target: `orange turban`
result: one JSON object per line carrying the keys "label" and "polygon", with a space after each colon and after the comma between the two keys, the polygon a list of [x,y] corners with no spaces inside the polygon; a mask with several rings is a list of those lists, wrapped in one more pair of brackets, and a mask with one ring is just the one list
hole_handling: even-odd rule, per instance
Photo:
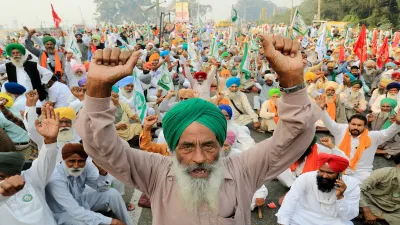
{"label": "orange turban", "polygon": [[160,59],[160,55],[156,53],[155,53],[151,55],[149,59],[149,62],[153,62],[153,61],[158,59],[159,60]]}
{"label": "orange turban", "polygon": [[151,62],[147,62],[143,65],[143,69],[147,70],[151,70],[152,66],[152,63]]}
{"label": "orange turban", "polygon": [[336,173],[342,172],[346,170],[349,165],[349,161],[345,158],[336,155],[324,153],[319,153],[318,158],[318,169],[326,163],[328,163],[329,167]]}
{"label": "orange turban", "polygon": [[178,97],[183,99],[187,99],[194,98],[194,90],[190,89],[180,89],[178,92]]}
{"label": "orange turban", "polygon": [[62,149],[62,159],[64,160],[70,157],[75,154],[77,154],[83,158],[88,158],[88,156],[84,150],[83,145],[78,143],[66,143]]}
{"label": "orange turban", "polygon": [[224,69],[226,70],[222,70],[221,72],[221,76],[224,77],[229,77],[231,75],[230,70]]}

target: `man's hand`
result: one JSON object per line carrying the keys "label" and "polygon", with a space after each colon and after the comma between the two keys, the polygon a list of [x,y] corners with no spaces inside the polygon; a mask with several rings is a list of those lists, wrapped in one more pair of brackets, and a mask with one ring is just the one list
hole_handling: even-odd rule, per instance
{"label": "man's hand", "polygon": [[111,95],[111,100],[114,105],[114,106],[118,107],[120,105],[119,100],[119,95],[117,93],[113,92]]}
{"label": "man's hand", "polygon": [[71,61],[73,54],[72,52],[68,51],[66,55],[66,60],[67,62],[71,62]]}
{"label": "man's hand", "polygon": [[41,114],[42,119],[40,123],[37,119],[35,122],[36,129],[40,135],[44,136],[44,143],[47,144],[51,144],[56,142],[59,130],[59,117],[60,117],[59,113],[55,114],[54,109],[53,107],[47,104],[42,107]]}
{"label": "man's hand", "polygon": [[362,113],[365,111],[359,108],[354,108],[355,111],[361,114]]}
{"label": "man's hand", "polygon": [[99,171],[99,174],[102,176],[106,176],[108,174],[107,171],[106,171],[101,167],[93,160],[94,161],[92,161],[95,166],[96,166]]}
{"label": "man's hand", "polygon": [[120,48],[108,48],[97,50],[94,54],[94,56],[90,65],[89,70],[87,81],[87,90],[86,94],[92,97],[99,98],[109,97],[111,93],[111,89],[114,84],[119,80],[133,73],[133,69],[135,66],[139,58],[141,53],[138,51],[131,55],[131,51],[123,51],[121,52]]}
{"label": "man's hand", "polygon": [[281,86],[285,88],[289,87],[293,87],[300,84],[304,82],[303,75],[303,70],[302,57],[299,50],[300,44],[298,40],[292,40],[288,38],[284,38],[281,36],[269,36],[260,34],[257,36],[260,40],[260,43],[263,47],[264,51],[264,55],[269,62],[274,71],[276,71],[279,76],[279,81]]}
{"label": "man's hand", "polygon": [[333,143],[331,138],[329,137],[324,137],[320,138],[320,141],[322,145],[330,149],[334,148],[335,146]]}
{"label": "man's hand", "polygon": [[376,223],[377,217],[374,215],[373,214],[370,209],[366,207],[362,207],[365,219],[365,223],[368,224],[372,225]]}
{"label": "man's hand", "polygon": [[176,94],[175,90],[169,90],[166,96],[164,97],[169,100],[169,99],[173,98],[171,97],[176,95]]}
{"label": "man's hand", "polygon": [[317,96],[315,99],[315,102],[317,105],[318,106],[323,110],[325,110],[325,109],[327,106],[325,99],[321,96]]}
{"label": "man's hand", "polygon": [[126,130],[127,129],[127,125],[125,124],[119,124],[117,125],[116,126],[116,130]]}
{"label": "man's hand", "polygon": [[0,195],[5,196],[11,196],[15,194],[24,188],[25,182],[23,178],[19,175],[15,175],[7,178],[2,182],[0,184]]}
{"label": "man's hand", "polygon": [[142,123],[141,122],[140,118],[136,115],[135,115],[131,117],[131,121],[132,120],[138,123]]}
{"label": "man's hand", "polygon": [[36,32],[36,30],[35,29],[31,30],[30,30],[25,26],[23,26],[23,29],[28,33],[28,37],[32,37]]}
{"label": "man's hand", "polygon": [[341,178],[335,181],[337,182],[335,182],[336,188],[336,196],[338,200],[342,200],[340,199],[344,198],[344,195],[343,195],[346,189],[347,189],[347,185],[345,184]]}
{"label": "man's hand", "polygon": [[144,121],[143,128],[146,130],[151,130],[152,126],[156,123],[157,123],[158,119],[158,117],[156,116],[147,116]]}
{"label": "man's hand", "polygon": [[200,94],[198,90],[197,92],[196,89],[193,93],[194,98],[200,98]]}
{"label": "man's hand", "polygon": [[31,107],[36,106],[37,101],[39,100],[39,96],[37,91],[35,88],[35,90],[27,92],[25,95],[27,100],[26,101],[26,105],[27,107]]}
{"label": "man's hand", "polygon": [[4,98],[0,97],[0,107],[5,107],[5,106],[8,102],[8,100]]}
{"label": "man's hand", "polygon": [[126,225],[126,224],[117,219],[112,219],[111,224],[109,225]]}
{"label": "man's hand", "polygon": [[370,123],[376,120],[376,116],[375,115],[371,113],[372,114],[369,114],[367,115],[368,123]]}
{"label": "man's hand", "polygon": [[84,94],[85,96],[84,90],[80,87],[74,86],[76,87],[72,87],[71,89],[71,93],[77,98],[81,101],[85,100],[84,99]]}
{"label": "man's hand", "polygon": [[395,117],[395,121],[397,125],[400,125],[400,110],[399,110],[396,115]]}

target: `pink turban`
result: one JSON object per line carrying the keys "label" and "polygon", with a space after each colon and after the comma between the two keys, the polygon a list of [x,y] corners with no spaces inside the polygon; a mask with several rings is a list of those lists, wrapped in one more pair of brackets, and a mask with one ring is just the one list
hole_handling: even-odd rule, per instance
{"label": "pink turban", "polygon": [[336,173],[342,172],[346,170],[349,165],[349,161],[345,158],[336,155],[324,153],[319,153],[318,158],[318,169],[326,163],[328,163],[329,167]]}
{"label": "pink turban", "polygon": [[234,132],[232,131],[228,131],[227,133],[226,142],[227,142],[232,146],[236,139],[236,136]]}
{"label": "pink turban", "polygon": [[86,71],[86,69],[84,65],[80,64],[74,64],[72,67],[72,72],[75,74],[78,69],[82,71],[84,74]]}

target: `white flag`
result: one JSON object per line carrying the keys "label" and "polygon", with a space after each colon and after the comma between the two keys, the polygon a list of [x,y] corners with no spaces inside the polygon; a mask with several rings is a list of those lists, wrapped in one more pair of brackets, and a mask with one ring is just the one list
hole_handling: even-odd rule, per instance
{"label": "white flag", "polygon": [[250,79],[250,58],[248,53],[249,53],[248,47],[248,43],[246,41],[244,48],[244,53],[240,66],[240,71],[244,73],[245,74],[245,78],[246,80]]}
{"label": "white flag", "polygon": [[209,56],[212,57],[214,57],[217,61],[219,58],[218,46],[216,37],[215,36],[212,40],[210,48]]}
{"label": "white flag", "polygon": [[319,37],[317,41],[316,48],[315,50],[318,55],[318,59],[321,60],[323,60],[324,54],[325,56],[326,48],[325,42],[326,30],[326,26],[327,25],[323,24],[323,28],[322,33]]}
{"label": "white flag", "polygon": [[298,9],[296,9],[295,15],[294,15],[292,23],[293,30],[297,31],[297,32],[303,36],[305,36],[306,35],[308,31],[308,27],[305,23]]}
{"label": "white flag", "polygon": [[81,64],[82,63],[81,60],[82,55],[79,48],[78,44],[77,44],[75,36],[73,31],[73,27],[72,27],[69,33],[67,43],[65,47],[66,50],[73,53],[77,62]]}
{"label": "white flag", "polygon": [[158,79],[158,84],[159,86],[167,91],[172,90],[174,90],[174,87],[171,75],[169,71],[166,63],[165,62],[162,66],[162,74],[159,80]]}
{"label": "white flag", "polygon": [[139,70],[135,67],[133,75],[134,80],[133,85],[134,83],[134,95],[133,99],[136,113],[137,113],[137,115],[143,124],[145,118],[147,114],[147,110],[146,99],[144,95],[144,92],[142,88],[141,83],[138,77],[138,73],[142,72],[141,71],[137,71]]}

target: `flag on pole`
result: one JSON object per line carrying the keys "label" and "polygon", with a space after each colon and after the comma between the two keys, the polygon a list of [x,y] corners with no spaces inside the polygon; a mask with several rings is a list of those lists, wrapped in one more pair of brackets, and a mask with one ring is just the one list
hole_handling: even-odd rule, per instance
{"label": "flag on pole", "polygon": [[73,31],[73,27],[72,26],[68,35],[68,37],[65,48],[67,49],[65,50],[72,52],[75,57],[75,58],[80,64],[82,63],[81,61],[82,53],[81,53],[78,45]]}
{"label": "flag on pole", "polygon": [[219,57],[218,46],[216,37],[215,37],[212,39],[211,46],[209,54],[210,57],[214,57],[217,61]]}
{"label": "flag on pole", "polygon": [[326,27],[324,23],[322,32],[317,41],[316,48],[317,49],[315,49],[318,55],[318,59],[322,61],[326,52],[325,37],[326,39]]}
{"label": "flag on pole", "polygon": [[144,120],[146,116],[147,112],[146,98],[145,98],[143,89],[141,85],[141,83],[138,77],[138,73],[142,72],[141,71],[137,71],[139,70],[135,67],[133,75],[134,80],[133,85],[134,83],[134,95],[133,99],[135,108],[135,110],[139,118],[143,125]]}
{"label": "flag on pole", "polygon": [[341,61],[345,60],[345,50],[343,45],[341,45],[339,51],[339,60]]}
{"label": "flag on pole", "polygon": [[375,30],[373,31],[372,44],[372,54],[374,57],[377,53],[377,44],[378,34],[377,30]]}
{"label": "flag on pole", "polygon": [[251,35],[250,44],[250,49],[253,51],[258,51],[259,50],[259,46],[258,45],[255,41],[253,37],[253,35]]}
{"label": "flag on pole", "polygon": [[305,49],[310,45],[310,41],[308,39],[308,35],[307,35],[303,37],[301,44],[303,48],[304,49]]}
{"label": "flag on pole", "polygon": [[359,59],[361,63],[362,63],[367,60],[367,51],[366,34],[366,29],[365,25],[362,25],[362,28],[359,36],[357,41],[354,46],[354,48],[353,50]]}
{"label": "flag on pole", "polygon": [[234,24],[237,20],[238,19],[237,12],[233,7],[232,5],[231,18],[231,19]]}
{"label": "flag on pole", "polygon": [[309,28],[308,27],[304,21],[301,15],[299,9],[298,11],[298,7],[295,12],[295,14],[293,18],[292,25],[293,30],[294,30],[301,35],[304,36],[307,34]]}
{"label": "flag on pole", "polygon": [[172,90],[174,90],[174,86],[173,83],[172,78],[169,71],[168,70],[166,63],[165,62],[162,66],[162,74],[159,80],[158,79],[158,84],[159,86],[167,91]]}
{"label": "flag on pole", "polygon": [[393,42],[392,43],[392,48],[397,48],[400,40],[400,36],[399,32],[395,32],[394,34],[394,38],[392,35]]}
{"label": "flag on pole", "polygon": [[389,59],[389,49],[388,38],[387,36],[384,40],[383,44],[380,49],[377,55],[377,66],[378,68],[382,68],[386,63]]}
{"label": "flag on pole", "polygon": [[55,27],[58,28],[60,23],[61,23],[62,20],[61,19],[58,15],[54,10],[52,3],[51,5],[52,11],[52,15],[54,23],[55,23]]}
{"label": "flag on pole", "polygon": [[245,75],[245,79],[248,80],[250,79],[250,58],[248,54],[249,52],[248,42],[246,42],[244,48],[244,53],[240,66],[240,71],[244,73]]}

